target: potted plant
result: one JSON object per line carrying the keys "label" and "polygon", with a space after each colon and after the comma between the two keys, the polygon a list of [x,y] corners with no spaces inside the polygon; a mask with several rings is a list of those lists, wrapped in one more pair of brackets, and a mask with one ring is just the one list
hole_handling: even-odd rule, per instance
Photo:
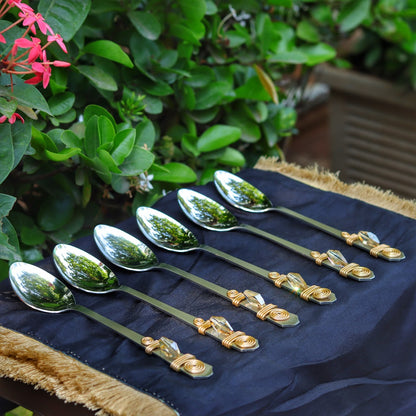
{"label": "potted plant", "polygon": [[414,136],[416,125],[415,115],[416,101],[416,33],[414,29],[416,6],[411,1],[379,1],[353,0],[345,2],[338,14],[332,16],[332,25],[337,26],[338,35],[337,44],[338,56],[331,65],[322,66],[317,70],[318,78],[330,86],[329,114],[330,118],[331,170],[340,171],[340,177],[347,181],[364,181],[396,192],[404,196],[416,198],[416,190],[414,183],[416,172],[416,147]]}

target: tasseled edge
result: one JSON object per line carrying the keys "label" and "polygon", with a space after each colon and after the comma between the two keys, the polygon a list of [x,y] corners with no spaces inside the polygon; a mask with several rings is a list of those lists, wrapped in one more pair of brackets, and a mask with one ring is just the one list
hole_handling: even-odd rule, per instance
{"label": "tasseled edge", "polygon": [[139,414],[143,416],[163,415],[172,416],[177,414],[173,409],[155,398],[132,388],[115,379],[88,366],[25,335],[0,327],[0,377],[6,377],[26,383],[50,393],[67,402],[71,402],[83,405],[89,409],[96,412],[96,416],[135,416]]}
{"label": "tasseled edge", "polygon": [[278,172],[284,175],[325,191],[329,191],[337,193],[353,198],[361,200],[368,203],[400,214],[411,218],[416,219],[416,200],[405,199],[396,195],[391,191],[382,189],[363,183],[357,183],[347,184],[341,181],[336,174],[323,169],[316,165],[310,167],[304,168],[294,164],[276,160],[276,158],[269,158],[261,157],[255,166],[255,168],[267,171],[271,171]]}

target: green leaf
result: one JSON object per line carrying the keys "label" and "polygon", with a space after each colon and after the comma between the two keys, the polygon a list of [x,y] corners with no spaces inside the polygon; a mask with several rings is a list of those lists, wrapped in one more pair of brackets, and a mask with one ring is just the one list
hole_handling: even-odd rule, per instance
{"label": "green leaf", "polygon": [[320,36],[317,27],[313,25],[309,21],[305,20],[303,20],[297,25],[296,29],[296,33],[299,38],[306,41],[311,43],[315,43],[319,42],[320,38]]}
{"label": "green leaf", "polygon": [[154,166],[149,170],[149,174],[153,174],[153,181],[159,181],[173,183],[188,183],[195,182],[197,178],[196,174],[191,168],[184,164],[176,162],[171,162],[160,167]]}
{"label": "green leaf", "polygon": [[59,123],[63,123],[67,124],[68,123],[72,123],[77,117],[77,115],[76,110],[72,108],[67,112],[61,115],[56,117],[56,119]]}
{"label": "green leaf", "polygon": [[94,86],[100,89],[107,91],[117,91],[118,87],[116,82],[114,78],[100,68],[95,66],[79,65],[77,67],[81,74],[88,78]]}
{"label": "green leaf", "polygon": [[121,173],[121,171],[118,167],[115,161],[109,152],[103,149],[98,149],[97,153],[99,158],[106,166],[109,171],[117,174]]}
{"label": "green leaf", "polygon": [[313,66],[326,61],[330,60],[336,56],[336,52],[334,48],[327,44],[323,43],[319,43],[315,45],[306,45],[299,48],[307,57],[306,65]]}
{"label": "green leaf", "polygon": [[20,237],[21,237],[21,241],[25,244],[31,246],[39,245],[44,243],[46,237],[45,235],[37,226],[27,227],[23,226],[21,230]]}
{"label": "green leaf", "polygon": [[1,97],[0,98],[0,113],[6,115],[7,118],[9,118],[16,112],[17,106],[17,101],[12,99],[13,100],[8,100]]}
{"label": "green leaf", "polygon": [[[30,122],[23,123],[25,124],[20,123],[16,123],[11,126],[11,132],[13,145],[14,157],[13,170],[17,166],[26,152],[30,144],[31,138],[32,127]],[[0,130],[0,136],[1,134],[1,128]]]}
{"label": "green leaf", "polygon": [[130,59],[128,55],[124,52],[120,46],[114,42],[107,40],[98,40],[88,44],[83,48],[82,53],[90,53],[110,60],[121,64],[127,67],[132,68],[134,67],[133,63]]}
{"label": "green leaf", "polygon": [[195,46],[200,46],[199,38],[197,34],[191,29],[183,24],[177,23],[172,25],[171,30],[171,34],[176,37],[188,42]]}
{"label": "green leaf", "polygon": [[144,118],[141,123],[136,126],[136,145],[142,147],[146,146],[147,149],[152,149],[156,139],[156,134],[154,126],[151,120]]}
{"label": "green leaf", "polygon": [[155,82],[146,79],[142,81],[140,85],[144,90],[147,93],[156,96],[166,96],[171,94],[174,92],[172,88],[165,82],[159,80]]}
{"label": "green leaf", "polygon": [[78,154],[81,152],[81,148],[66,148],[58,152],[53,152],[45,149],[45,154],[47,155],[48,159],[57,162],[65,161]]}
{"label": "green leaf", "polygon": [[10,222],[7,218],[3,218],[1,225],[0,240],[0,259],[7,260],[11,262],[16,261],[20,261],[21,257],[19,251],[19,246],[17,237],[16,232]]}
{"label": "green leaf", "polygon": [[114,147],[111,153],[112,158],[113,158],[117,165],[121,165],[125,159],[131,152],[134,146],[136,137],[136,129],[125,129],[116,134],[114,138]]}
{"label": "green leaf", "polygon": [[8,176],[13,169],[14,163],[14,153],[12,137],[11,132],[11,127],[8,125],[0,125],[1,146],[0,147],[0,183],[2,183]]}
{"label": "green leaf", "polygon": [[85,154],[90,158],[95,156],[98,148],[100,145],[100,139],[98,127],[98,116],[92,116],[88,121],[86,125],[84,144]]}
{"label": "green leaf", "polygon": [[72,107],[75,101],[75,95],[68,91],[69,92],[60,93],[53,96],[49,99],[48,104],[52,115],[57,116],[61,115],[69,111]]}
{"label": "green leaf", "polygon": [[112,122],[114,129],[116,129],[117,125],[115,120],[111,113],[103,107],[102,107],[98,105],[91,104],[86,107],[83,114],[84,120],[86,124],[90,118],[95,115],[98,116],[104,116]]}
{"label": "green leaf", "polygon": [[0,219],[3,217],[7,216],[13,207],[14,203],[16,202],[16,198],[10,195],[0,193]]}
{"label": "green leaf", "polygon": [[106,116],[100,115],[99,117],[98,115],[97,125],[98,129],[99,139],[100,146],[107,144],[110,149],[112,148],[113,142],[115,135],[115,130],[113,125],[110,119],[109,120]]}
{"label": "green leaf", "polygon": [[258,76],[250,77],[245,84],[239,87],[235,91],[235,97],[240,98],[260,101],[270,101],[271,99],[270,95],[267,92],[262,85]]}
{"label": "green leaf", "polygon": [[195,92],[196,100],[194,110],[203,110],[208,109],[220,103],[224,97],[230,90],[230,86],[228,82],[222,81],[216,81],[203,88],[199,89]]}
{"label": "green leaf", "polygon": [[157,40],[161,33],[161,26],[159,22],[155,16],[151,13],[142,11],[134,11],[126,14],[137,31],[144,37],[150,40]]}
{"label": "green leaf", "polygon": [[[89,167],[100,177],[102,181],[108,184],[111,184],[112,175],[106,163],[97,156],[90,158],[81,154],[80,155],[85,163],[85,165]],[[89,182],[85,182],[83,190],[83,203],[88,201],[90,197],[91,188],[91,184]]]}
{"label": "green leaf", "polygon": [[206,12],[206,7],[205,0],[191,0],[193,1],[185,0],[178,0],[179,6],[187,19],[191,20],[195,20],[199,21],[203,18]]}
{"label": "green leaf", "polygon": [[340,26],[341,31],[350,31],[358,26],[362,22],[366,19],[369,14],[371,5],[371,0],[353,0],[346,3],[341,10],[338,17],[338,22]]}
{"label": "green leaf", "polygon": [[122,176],[136,176],[148,169],[153,163],[155,157],[153,153],[137,145],[135,145],[132,150],[128,157],[124,160],[123,164],[119,166],[122,172]]}
{"label": "green leaf", "polygon": [[190,73],[190,77],[184,80],[184,83],[194,88],[199,88],[208,86],[211,82],[215,80],[215,74],[213,70],[208,66],[201,65],[194,68]]}
{"label": "green leaf", "polygon": [[198,140],[197,145],[197,149],[202,152],[207,152],[219,149],[227,146],[232,143],[236,141],[240,138],[242,133],[240,129],[236,127],[218,124],[211,127],[204,131]]}
{"label": "green leaf", "polygon": [[64,144],[69,148],[77,148],[75,147],[82,149],[83,147],[83,143],[81,139],[73,132],[70,130],[65,130],[62,134],[60,139],[63,144]]}
{"label": "green leaf", "polygon": [[0,96],[6,97],[10,99],[15,99],[19,106],[27,107],[37,109],[46,113],[52,115],[48,105],[44,97],[40,91],[36,87],[32,85],[26,84],[20,78],[14,77],[15,84],[12,91],[9,86],[0,86]]}
{"label": "green leaf", "polygon": [[228,166],[239,167],[243,167],[246,163],[244,155],[239,151],[236,149],[229,147],[227,147],[224,152],[217,160],[217,162]]}
{"label": "green leaf", "polygon": [[48,0],[40,0],[38,10],[54,31],[62,36],[65,41],[67,41],[71,39],[82,25],[88,14],[91,6],[91,0],[56,0],[52,1]]}
{"label": "green leaf", "polygon": [[301,64],[306,62],[307,61],[307,57],[305,54],[298,50],[293,50],[291,51],[285,51],[279,52],[270,56],[268,60],[268,62],[274,63],[278,62],[296,64]]}
{"label": "green leaf", "polygon": [[250,143],[254,143],[258,141],[261,137],[261,132],[259,127],[257,123],[251,120],[244,114],[237,111],[228,115],[226,119],[229,124],[238,128],[241,132],[241,137],[240,137],[242,141]]}
{"label": "green leaf", "polygon": [[57,230],[65,225],[69,221],[73,214],[75,206],[74,200],[69,195],[60,195],[60,197],[52,196],[46,198],[41,205],[36,218],[41,229],[48,232]]}

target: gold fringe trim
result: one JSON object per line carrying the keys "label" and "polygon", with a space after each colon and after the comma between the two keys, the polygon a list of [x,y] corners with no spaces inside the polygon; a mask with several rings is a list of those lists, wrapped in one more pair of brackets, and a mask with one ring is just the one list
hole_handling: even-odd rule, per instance
{"label": "gold fringe trim", "polygon": [[407,199],[397,196],[391,191],[385,190],[363,183],[346,184],[339,179],[337,174],[328,171],[321,168],[316,165],[305,168],[290,163],[279,161],[275,158],[269,158],[261,157],[255,166],[255,168],[268,171],[278,172],[293,179],[295,179],[314,187],[324,190],[333,192],[364,201],[368,203],[400,214],[411,218],[416,219],[416,200]]}
{"label": "gold fringe trim", "polygon": [[177,415],[174,410],[155,398],[132,388],[115,379],[84,364],[31,338],[0,326],[0,377],[5,377],[21,381],[48,392],[67,402],[71,402],[83,405],[89,409],[96,412],[96,416],[152,416],[156,415],[167,416]]}

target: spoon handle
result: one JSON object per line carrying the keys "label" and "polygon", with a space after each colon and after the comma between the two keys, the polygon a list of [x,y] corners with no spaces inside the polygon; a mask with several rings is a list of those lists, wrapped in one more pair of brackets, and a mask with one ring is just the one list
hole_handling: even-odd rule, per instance
{"label": "spoon handle", "polygon": [[[178,319],[197,330],[200,335],[207,335],[221,342],[224,347],[236,349],[238,352],[251,351],[257,349],[259,345],[257,340],[253,337],[245,335],[245,333],[239,331],[235,332],[233,330],[234,338],[227,335],[215,330],[210,320],[206,321],[202,319],[187,313],[158,300],[134,289],[128,286],[120,285],[117,290],[125,292],[151,305],[157,309],[166,313]],[[249,338],[249,342],[242,342],[243,337]],[[200,328],[202,324],[202,329]]]}
{"label": "spoon handle", "polygon": [[[374,273],[367,268],[362,267],[354,263],[340,265],[336,263],[335,264],[328,260],[330,256],[324,254],[325,258],[321,257],[319,252],[311,250],[262,230],[248,224],[241,224],[237,227],[243,229],[267,239],[301,255],[313,261],[319,265],[323,265],[331,269],[336,271],[344,277],[348,277],[355,280],[368,280],[374,278]],[[316,260],[318,256],[320,260]]]}
{"label": "spoon handle", "polygon": [[199,248],[225,260],[255,274],[261,277],[268,279],[269,271],[246,261],[231,255],[216,248],[205,244],[199,244]]}
{"label": "spoon handle", "polygon": [[227,253],[210,246],[200,243],[199,248],[223,259],[267,280],[268,281],[273,283],[276,287],[284,289],[306,301],[310,301],[321,305],[333,303],[336,299],[335,294],[327,289],[323,289],[327,292],[329,291],[329,295],[327,298],[315,297],[311,289],[318,291],[317,293],[321,293],[322,291],[320,287],[315,285],[311,286],[307,285],[306,288],[308,292],[308,296],[302,296],[302,292],[294,288],[285,281],[277,278],[283,276],[276,272],[271,272]]}
{"label": "spoon handle", "polygon": [[157,267],[169,271],[182,277],[202,287],[203,287],[220,296],[227,299],[228,298],[227,293],[228,293],[228,289],[199,277],[184,270],[176,267],[170,264],[164,263],[159,263]]}
{"label": "spoon handle", "polygon": [[301,214],[288,208],[280,206],[275,206],[268,209],[270,211],[276,211],[300,220],[316,228],[345,242],[350,245],[357,247],[370,253],[373,257],[377,257],[389,261],[399,261],[404,259],[405,257],[404,253],[400,250],[391,247],[385,244],[380,244],[376,242],[372,245],[365,244],[355,233],[351,234],[345,231],[343,231]]}
{"label": "spoon handle", "polygon": [[164,263],[159,263],[158,267],[176,274],[196,284],[205,288],[231,302],[234,307],[241,307],[255,314],[259,319],[268,321],[283,328],[296,326],[300,322],[298,316],[283,309],[279,308],[275,305],[267,305],[267,310],[263,309],[266,305],[258,304],[249,301],[250,297],[246,293],[254,293],[261,297],[261,295],[252,291],[246,291],[242,293],[232,289],[228,289],[208,281],[172,265]]}
{"label": "spoon handle", "polygon": [[149,354],[153,354],[157,356],[170,364],[171,368],[176,371],[180,371],[193,378],[207,378],[213,374],[212,366],[199,360],[196,360],[195,357],[190,354],[181,354],[179,350],[177,350],[178,356],[173,356],[170,354],[165,353],[162,347],[164,342],[170,342],[166,337],[156,341],[149,337],[145,337],[138,333],[110,319],[109,319],[82,305],[76,304],[71,307],[71,309],[79,312],[100,323],[116,332],[135,343],[145,350]]}

